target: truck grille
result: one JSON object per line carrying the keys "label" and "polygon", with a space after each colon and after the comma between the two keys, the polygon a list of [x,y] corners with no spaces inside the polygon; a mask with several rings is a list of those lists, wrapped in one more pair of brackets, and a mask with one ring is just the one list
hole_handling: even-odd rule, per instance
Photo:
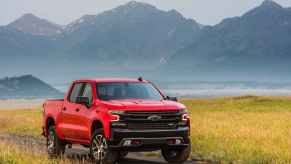
{"label": "truck grille", "polygon": [[176,129],[178,124],[176,123],[129,123],[128,126],[129,129],[137,130],[142,129],[146,129],[150,130],[151,129],[155,130],[156,129],[162,129],[160,130],[167,129]]}
{"label": "truck grille", "polygon": [[146,111],[148,112],[142,111],[130,111],[126,112],[122,115],[121,116],[121,120],[127,124],[128,129],[140,130],[147,129],[176,129],[178,126],[178,124],[181,119],[182,114],[178,111],[174,110],[176,111]]}

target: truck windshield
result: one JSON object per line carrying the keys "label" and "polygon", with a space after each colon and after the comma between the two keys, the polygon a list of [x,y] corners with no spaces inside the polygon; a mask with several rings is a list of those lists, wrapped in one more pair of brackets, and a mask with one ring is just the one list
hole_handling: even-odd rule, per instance
{"label": "truck windshield", "polygon": [[148,100],[162,100],[163,98],[159,91],[155,88],[149,83],[129,82],[131,83],[98,83],[97,86],[97,96],[102,100],[108,101],[113,100],[137,99]]}

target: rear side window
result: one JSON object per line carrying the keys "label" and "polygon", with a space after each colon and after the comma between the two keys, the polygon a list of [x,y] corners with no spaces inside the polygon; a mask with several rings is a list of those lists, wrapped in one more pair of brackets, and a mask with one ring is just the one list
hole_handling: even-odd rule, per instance
{"label": "rear side window", "polygon": [[80,94],[81,88],[82,90],[82,85],[84,84],[80,83],[77,83],[79,84],[75,84],[70,95],[69,100],[71,102],[75,103],[77,98]]}

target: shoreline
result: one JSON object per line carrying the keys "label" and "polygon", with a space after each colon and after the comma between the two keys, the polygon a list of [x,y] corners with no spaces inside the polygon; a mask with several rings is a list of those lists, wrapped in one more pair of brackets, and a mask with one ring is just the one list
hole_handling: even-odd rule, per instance
{"label": "shoreline", "polygon": [[[22,109],[20,110],[27,109],[31,109],[40,108],[42,105],[47,99],[43,99],[39,98],[39,99],[28,98],[26,99],[0,99],[0,110],[17,110]],[[223,95],[203,96],[179,96],[178,94],[178,99],[181,100],[192,100],[190,99],[199,100],[207,100],[228,98],[232,98],[251,97],[261,97],[284,98],[291,99],[291,95],[286,94],[284,95],[269,95],[251,94],[243,94],[239,95]]]}
{"label": "shoreline", "polygon": [[22,109],[30,109],[34,108],[41,107],[42,103],[46,100],[44,99],[4,99],[6,100],[2,99],[4,100],[0,100],[0,110],[5,110]]}

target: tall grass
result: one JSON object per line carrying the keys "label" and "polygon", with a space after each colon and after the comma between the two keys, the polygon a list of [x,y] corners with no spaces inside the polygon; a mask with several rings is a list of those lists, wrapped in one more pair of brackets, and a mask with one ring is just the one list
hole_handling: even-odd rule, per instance
{"label": "tall grass", "polygon": [[19,146],[12,143],[5,142],[1,141],[0,144],[0,164],[68,164],[71,162],[64,160],[53,160],[48,158],[46,154],[43,154],[43,153],[36,150],[37,149],[31,150],[34,148],[30,147],[22,147],[20,148]]}
{"label": "tall grass", "polygon": [[189,109],[191,114],[192,128],[192,155],[197,158],[209,159],[221,163],[241,163],[245,164],[282,163],[291,163],[291,99],[287,98],[278,98],[264,97],[244,96],[246,97],[225,98],[206,100],[185,100],[183,101]]}
{"label": "tall grass", "polygon": [[40,138],[41,136],[42,116],[42,112],[40,108],[36,108],[38,109],[15,110],[0,110],[0,132],[13,134],[29,136],[38,137]]}

